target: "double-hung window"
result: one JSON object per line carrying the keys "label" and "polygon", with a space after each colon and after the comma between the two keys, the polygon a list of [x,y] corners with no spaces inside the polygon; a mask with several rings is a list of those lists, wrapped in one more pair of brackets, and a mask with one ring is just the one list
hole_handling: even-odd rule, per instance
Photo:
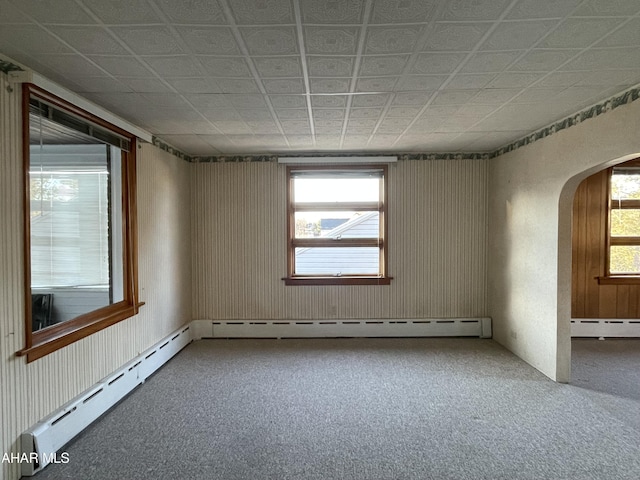
{"label": "double-hung window", "polygon": [[387,275],[386,198],[385,182],[387,174],[386,166],[288,166],[288,275],[284,280],[287,285],[336,285],[343,284],[366,285],[389,284],[391,278]]}
{"label": "double-hung window", "polygon": [[607,253],[607,268],[606,277],[617,277],[631,279],[640,279],[640,161],[636,160],[621,165],[610,170],[609,194],[609,205]]}

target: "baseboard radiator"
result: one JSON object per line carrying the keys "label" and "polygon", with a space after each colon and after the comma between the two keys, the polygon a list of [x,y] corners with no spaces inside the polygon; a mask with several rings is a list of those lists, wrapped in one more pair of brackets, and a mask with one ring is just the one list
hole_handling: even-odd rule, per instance
{"label": "baseboard radiator", "polygon": [[640,319],[591,319],[582,318],[571,320],[571,337],[608,337],[613,338],[636,337],[640,337]]}
{"label": "baseboard radiator", "polygon": [[48,464],[57,461],[56,453],[84,429],[106,412],[125,396],[138,386],[182,349],[192,341],[192,331],[190,325],[181,328],[126,364],[122,367],[32,427],[21,435],[21,454],[29,458],[31,462],[21,462],[22,476],[33,476]]}
{"label": "baseboard radiator", "polygon": [[441,336],[460,337],[464,336],[486,338],[492,338],[491,318],[446,318],[440,319],[328,320],[271,320],[267,321],[249,320],[233,320],[225,321],[195,320],[191,323],[194,330],[194,339],[203,338],[328,338],[351,337],[436,337]]}

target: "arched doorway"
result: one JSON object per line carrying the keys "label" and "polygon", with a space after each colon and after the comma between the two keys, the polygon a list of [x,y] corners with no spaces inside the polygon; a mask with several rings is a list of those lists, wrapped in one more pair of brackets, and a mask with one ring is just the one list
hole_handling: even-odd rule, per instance
{"label": "arched doorway", "polygon": [[581,183],[591,176],[596,175],[612,167],[637,158],[640,156],[636,153],[627,155],[608,161],[577,174],[564,184],[559,200],[558,235],[558,317],[557,380],[563,382],[569,382],[571,378],[571,326],[573,298],[572,294],[573,286],[573,261],[574,239],[573,235],[574,225],[574,202]]}

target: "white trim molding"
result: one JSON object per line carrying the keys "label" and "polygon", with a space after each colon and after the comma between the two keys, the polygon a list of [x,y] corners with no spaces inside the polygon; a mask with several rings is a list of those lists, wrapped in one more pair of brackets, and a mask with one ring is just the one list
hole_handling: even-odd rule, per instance
{"label": "white trim molding", "polygon": [[154,140],[152,134],[117,116],[105,109],[53,82],[33,71],[12,71],[7,74],[10,84],[31,83],[94,115],[128,132],[146,142],[150,143]]}
{"label": "white trim molding", "polygon": [[383,164],[394,163],[398,161],[398,156],[353,156],[301,156],[293,157],[279,156],[277,162],[281,164],[294,164],[299,165],[310,164],[314,165],[318,164]]}

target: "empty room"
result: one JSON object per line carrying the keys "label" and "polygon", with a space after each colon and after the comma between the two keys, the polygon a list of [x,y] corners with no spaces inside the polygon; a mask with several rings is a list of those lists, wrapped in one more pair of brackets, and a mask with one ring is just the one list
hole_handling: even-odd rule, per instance
{"label": "empty room", "polygon": [[637,479],[640,459],[640,0],[0,0],[0,480],[193,478],[198,479]]}

